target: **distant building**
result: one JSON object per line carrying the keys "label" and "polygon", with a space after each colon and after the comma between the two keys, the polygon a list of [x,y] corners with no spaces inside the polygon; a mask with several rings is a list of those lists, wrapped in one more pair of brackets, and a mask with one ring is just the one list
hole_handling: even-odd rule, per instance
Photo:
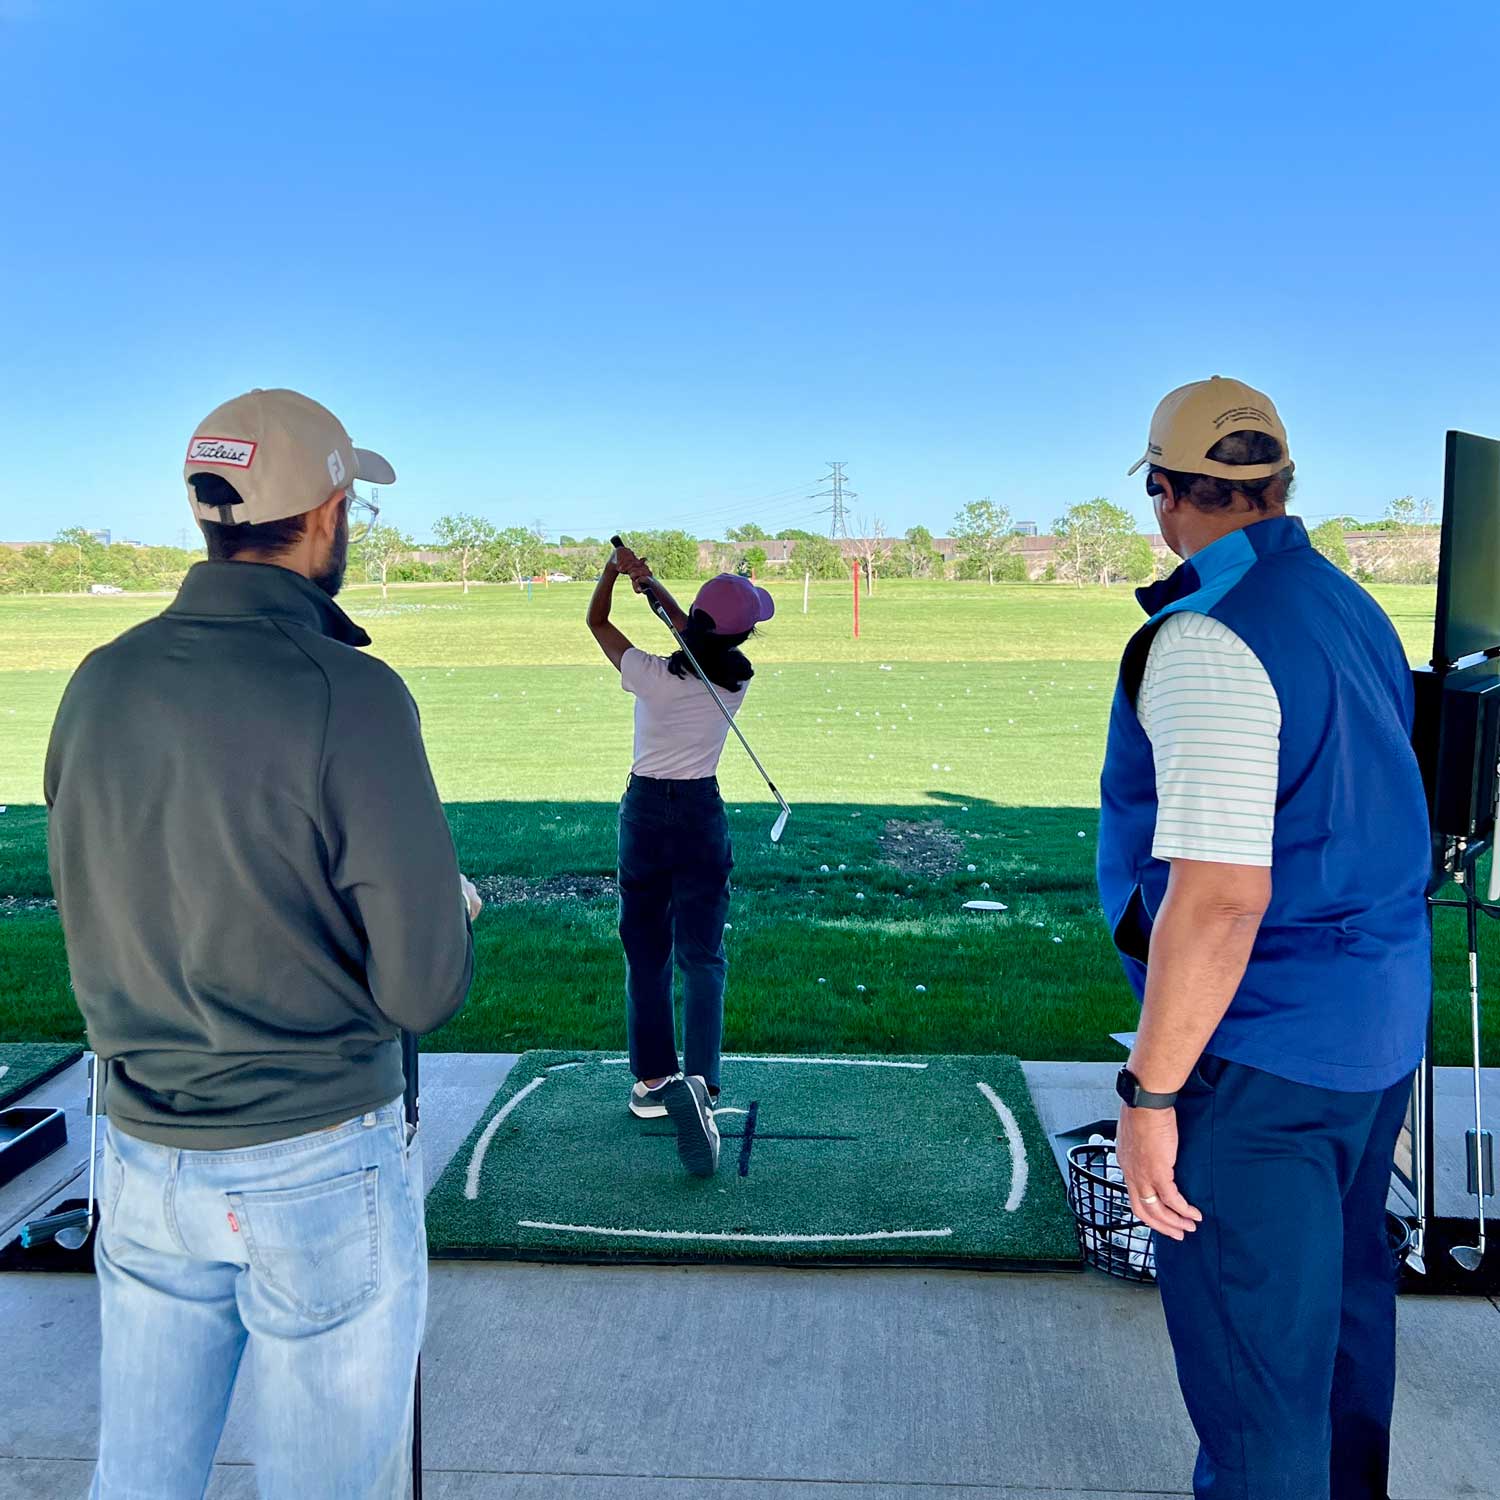
{"label": "distant building", "polygon": [[1038,535],[1038,524],[1034,521],[1021,521],[1014,524],[1014,531],[1017,536],[1034,537]]}
{"label": "distant building", "polygon": [[112,532],[106,528],[87,530],[85,534],[104,546],[110,546],[112,539]]}

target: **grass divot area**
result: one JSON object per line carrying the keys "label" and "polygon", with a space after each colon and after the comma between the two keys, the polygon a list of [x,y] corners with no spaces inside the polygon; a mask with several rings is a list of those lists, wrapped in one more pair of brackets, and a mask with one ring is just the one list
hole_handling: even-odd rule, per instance
{"label": "grass divot area", "polygon": [[691,1179],[681,1168],[670,1120],[637,1121],[626,1109],[633,1076],[619,1053],[535,1051],[523,1055],[427,1198],[428,1235],[433,1257],[555,1260],[809,1264],[921,1264],[1003,1269],[1070,1269],[1080,1263],[1062,1182],[1018,1061],[1007,1056],[726,1056],[718,1121],[724,1140],[718,1174],[711,1179]]}

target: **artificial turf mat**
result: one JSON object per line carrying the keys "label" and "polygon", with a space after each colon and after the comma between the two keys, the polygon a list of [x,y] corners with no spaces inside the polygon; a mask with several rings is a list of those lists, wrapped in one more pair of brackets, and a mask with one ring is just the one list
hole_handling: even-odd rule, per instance
{"label": "artificial turf mat", "polygon": [[718,1175],[706,1180],[688,1177],[680,1167],[671,1120],[637,1121],[625,1108],[633,1077],[617,1054],[537,1051],[525,1053],[427,1198],[429,1247],[434,1258],[956,1265],[1002,1269],[1072,1268],[1080,1262],[1062,1181],[1017,1060],[1008,1056],[725,1058],[719,1121],[724,1140]]}
{"label": "artificial turf mat", "polygon": [[61,1071],[82,1055],[83,1049],[77,1045],[53,1043],[0,1044],[0,1108],[4,1108],[28,1091]]}

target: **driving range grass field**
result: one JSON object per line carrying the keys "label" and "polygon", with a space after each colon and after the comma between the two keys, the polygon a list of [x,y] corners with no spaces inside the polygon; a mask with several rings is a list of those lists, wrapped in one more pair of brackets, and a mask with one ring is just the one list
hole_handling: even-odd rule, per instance
{"label": "driving range grass field", "polygon": [[[1100,760],[1118,652],[1141,616],[1130,590],[881,581],[861,605],[862,639],[851,640],[848,585],[816,584],[805,616],[800,583],[772,584],[779,613],[749,650],[759,671],[739,721],[794,809],[781,847],[766,840],[774,806],[739,747],[731,741],[721,771],[737,851],[726,1044],[739,1051],[1006,1052],[1033,1059],[1108,1059],[1120,1055],[1107,1034],[1132,1027],[1136,1015],[1096,908],[1092,879]],[[349,590],[342,600],[413,689],[464,867],[491,901],[477,926],[479,969],[467,1009],[427,1043],[437,1049],[615,1048],[622,1034],[622,977],[613,882],[615,806],[630,762],[631,702],[583,626],[588,584],[543,589],[427,587]],[[165,597],[0,599],[0,859],[0,1040],[80,1039],[47,878],[40,790],[47,732],[67,675],[88,650],[164,607]],[[1468,1031],[1459,921],[1439,931],[1439,1061],[1465,1062]],[[1431,589],[1379,589],[1415,661],[1425,659],[1431,631]],[[621,589],[614,617],[641,645],[664,651],[670,640],[639,600]],[[1009,910],[980,916],[961,909],[968,898],[1000,900]],[[1500,1043],[1500,1011],[1489,1008],[1488,1045]]]}

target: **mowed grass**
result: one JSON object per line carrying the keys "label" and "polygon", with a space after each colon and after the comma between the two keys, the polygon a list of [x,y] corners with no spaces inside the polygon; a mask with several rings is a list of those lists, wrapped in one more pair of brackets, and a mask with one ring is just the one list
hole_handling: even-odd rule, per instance
{"label": "mowed grass", "polygon": [[[1118,651],[1141,616],[1129,590],[882,583],[861,605],[862,639],[851,640],[847,586],[816,585],[804,616],[800,585],[773,585],[780,612],[751,650],[759,671],[740,722],[795,809],[781,848],[766,840],[773,805],[742,752],[731,742],[722,767],[737,855],[727,1027],[729,1045],[742,1049],[1007,1052],[1033,1058],[1113,1058],[1108,1032],[1130,1028],[1136,1015],[1097,912],[1092,881],[1099,767]],[[541,590],[424,588],[349,592],[345,602],[412,687],[464,866],[475,877],[527,882],[531,899],[493,902],[478,923],[480,966],[470,1004],[430,1045],[473,1050],[619,1045],[622,980],[613,895],[598,880],[613,873],[615,807],[630,761],[631,703],[583,627],[586,585]],[[68,672],[89,649],[165,606],[166,599],[0,600],[0,803],[0,897],[22,898],[0,922],[0,1040],[79,1037],[55,914],[16,908],[48,896],[40,787],[47,732]],[[1465,1060],[1466,996],[1456,920],[1439,935],[1439,1054],[1445,1062]],[[1431,590],[1380,590],[1414,660],[1424,658],[1431,629]],[[621,592],[615,618],[641,645],[664,651],[669,639],[636,598]],[[961,909],[974,896],[1004,901],[1007,912],[980,917]],[[889,824],[919,825],[898,842]]]}

